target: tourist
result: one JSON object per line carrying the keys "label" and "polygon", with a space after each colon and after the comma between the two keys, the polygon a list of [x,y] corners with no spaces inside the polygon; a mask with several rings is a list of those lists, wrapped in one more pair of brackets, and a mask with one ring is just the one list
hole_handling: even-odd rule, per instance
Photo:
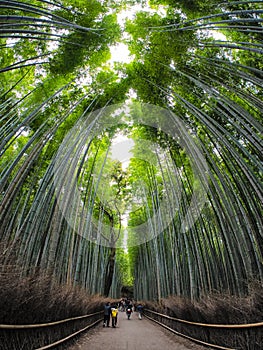
{"label": "tourist", "polygon": [[115,328],[117,323],[117,319],[118,311],[117,305],[113,304],[111,308],[111,313],[112,323],[112,327]]}
{"label": "tourist", "polygon": [[133,312],[132,309],[132,304],[130,304],[132,303],[128,304],[126,308],[126,312],[128,320],[129,320],[132,312]]}
{"label": "tourist", "polygon": [[142,319],[143,305],[140,303],[139,303],[136,308],[137,312],[138,312],[138,316],[140,320]]}
{"label": "tourist", "polygon": [[111,307],[110,302],[107,302],[104,307],[104,320],[103,327],[107,326],[108,327],[109,327],[111,312]]}

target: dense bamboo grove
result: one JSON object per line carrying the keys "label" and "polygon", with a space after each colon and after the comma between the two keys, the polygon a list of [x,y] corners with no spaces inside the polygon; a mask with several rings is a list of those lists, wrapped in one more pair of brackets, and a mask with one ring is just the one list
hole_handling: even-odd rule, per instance
{"label": "dense bamboo grove", "polygon": [[[48,269],[60,282],[84,286],[91,293],[119,296],[122,285],[134,282],[135,297],[139,299],[158,299],[171,295],[187,296],[193,299],[215,290],[241,295],[248,293],[248,285],[253,279],[263,280],[262,184],[262,68],[263,38],[262,21],[263,1],[191,1],[151,0],[138,8],[139,1],[33,1],[0,1],[1,79],[1,161],[1,239],[5,247],[2,252],[4,264],[15,263],[22,266],[26,274],[33,268]],[[133,141],[133,155],[127,168],[112,157],[112,148],[120,135]],[[110,62],[110,47],[121,42],[127,44],[132,56],[130,62]],[[123,23],[120,16],[136,5],[137,15]],[[161,108],[161,117],[157,111],[151,116],[149,105]],[[118,107],[130,105],[129,111]]]}

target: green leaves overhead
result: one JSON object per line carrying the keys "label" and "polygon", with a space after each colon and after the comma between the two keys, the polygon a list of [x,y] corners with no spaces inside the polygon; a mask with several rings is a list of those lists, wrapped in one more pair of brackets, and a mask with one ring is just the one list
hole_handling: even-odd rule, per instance
{"label": "green leaves overhead", "polygon": [[[64,41],[58,47],[54,59],[51,60],[51,71],[55,74],[65,74],[71,72],[76,68],[80,67],[84,67],[89,64],[93,67],[97,67],[110,58],[108,46],[114,43],[120,36],[120,29],[116,20],[116,15],[108,15],[103,18],[99,26],[95,20],[92,26],[96,25],[94,33],[91,29],[89,32],[75,32],[66,36]],[[89,25],[92,23],[82,23],[85,25]],[[82,16],[86,19],[85,14]],[[76,45],[78,48],[76,51]]]}
{"label": "green leaves overhead", "polygon": [[[18,263],[28,267],[50,268],[61,281],[83,285],[93,293],[109,292],[113,296],[118,296],[121,285],[135,283],[135,293],[137,298],[158,299],[173,293],[195,298],[214,289],[240,294],[247,292],[246,283],[254,278],[263,279],[262,258],[263,247],[262,234],[262,111],[262,52],[262,1],[214,1],[204,0],[100,1],[96,0],[18,1],[0,1],[0,79],[1,141],[0,145],[1,193],[1,238],[6,245],[5,256],[7,264],[14,251]],[[111,148],[122,136],[134,141],[130,157],[125,169],[121,160],[111,158]],[[131,101],[138,101],[131,108],[103,118],[104,128],[99,135],[94,132],[101,126],[89,114],[116,104],[129,105]],[[163,119],[156,111],[145,115],[141,102],[163,108],[168,112]],[[128,45],[131,61],[125,62],[120,43]],[[150,238],[137,247],[139,227],[145,227],[142,236]],[[112,45],[119,50],[116,63],[111,60]],[[103,238],[115,243],[109,246],[96,245]],[[124,243],[123,250],[116,253],[117,239]],[[164,199],[169,199],[166,210],[160,209]],[[62,202],[58,193],[66,194]],[[86,133],[92,138],[80,139]],[[178,130],[172,127],[178,121]],[[166,226],[167,217],[173,217]],[[56,175],[61,182],[55,184]],[[180,125],[185,128],[180,135]],[[66,187],[66,177],[71,186]],[[61,151],[64,158],[57,158]]]}

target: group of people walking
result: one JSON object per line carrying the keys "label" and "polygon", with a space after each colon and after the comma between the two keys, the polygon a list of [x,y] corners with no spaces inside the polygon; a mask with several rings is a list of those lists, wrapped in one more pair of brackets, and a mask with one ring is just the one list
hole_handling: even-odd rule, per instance
{"label": "group of people walking", "polygon": [[103,327],[110,327],[110,321],[111,319],[111,324],[113,328],[115,328],[117,324],[118,313],[119,309],[121,311],[125,311],[127,316],[128,321],[129,320],[133,311],[137,311],[139,316],[139,319],[142,319],[143,306],[141,303],[137,304],[133,304],[131,300],[129,299],[121,299],[119,303],[113,303],[107,302],[104,307],[104,318]]}
{"label": "group of people walking", "polygon": [[118,308],[116,304],[112,304],[109,302],[108,301],[104,307],[104,320],[103,327],[109,327],[110,325],[110,317],[112,321],[112,327],[115,328],[117,323]]}

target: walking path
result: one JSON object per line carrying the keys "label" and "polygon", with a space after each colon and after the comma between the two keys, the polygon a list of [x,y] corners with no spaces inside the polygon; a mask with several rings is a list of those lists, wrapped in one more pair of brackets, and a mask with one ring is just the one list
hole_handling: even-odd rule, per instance
{"label": "walking path", "polygon": [[153,322],[145,318],[139,321],[137,313],[133,313],[130,320],[127,319],[125,312],[119,312],[118,317],[118,322],[116,328],[109,327],[103,328],[102,323],[97,327],[89,331],[75,342],[77,343],[69,348],[69,350],[150,350],[206,350],[209,349],[198,345],[183,338],[171,333]]}

